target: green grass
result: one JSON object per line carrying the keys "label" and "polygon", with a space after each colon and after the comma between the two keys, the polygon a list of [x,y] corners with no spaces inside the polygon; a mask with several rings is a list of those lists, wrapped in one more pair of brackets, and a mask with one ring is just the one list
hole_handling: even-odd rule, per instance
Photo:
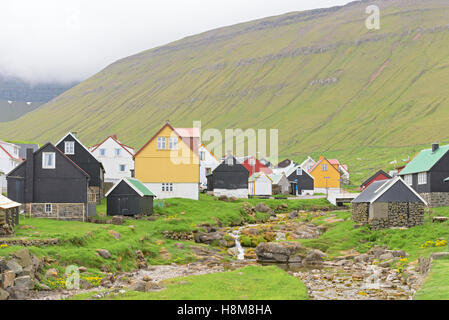
{"label": "green grass", "polygon": [[[329,230],[318,239],[304,239],[299,241],[306,246],[315,248],[324,251],[331,257],[343,255],[349,250],[353,249],[361,253],[365,252],[375,245],[386,246],[392,250],[404,250],[410,254],[409,261],[417,260],[421,256],[428,256],[432,252],[448,251],[448,246],[440,247],[433,247],[421,248],[421,245],[430,240],[434,241],[441,238],[447,240],[449,237],[449,222],[439,223],[432,223],[430,216],[426,216],[424,225],[402,230],[396,229],[370,230],[368,225],[354,230],[350,212],[337,212],[337,217],[346,221],[333,224],[328,224]],[[449,207],[444,208],[439,208],[432,211],[431,216],[437,215],[444,215],[449,216]],[[314,223],[323,224],[325,216],[319,218],[311,219]]]}
{"label": "green grass", "polygon": [[[449,106],[449,34],[446,28],[434,28],[447,25],[449,10],[446,0],[416,1],[405,6],[403,1],[391,0],[382,9],[382,28],[376,32],[365,28],[365,3],[356,3],[338,10],[308,14],[306,19],[294,13],[259,20],[206,32],[120,60],[45,105],[15,121],[0,124],[0,136],[5,139],[36,141],[40,143],[56,142],[71,128],[79,132],[80,139],[87,145],[97,143],[110,134],[116,133],[124,143],[139,147],[145,144],[168,119],[177,127],[192,126],[192,120],[202,120],[203,129],[216,128],[223,133],[225,128],[279,128],[279,157],[302,161],[307,155],[333,157],[349,165],[353,185],[357,185],[379,169],[392,169],[390,162],[396,159],[398,163],[435,141],[448,143],[447,114]],[[311,85],[312,80],[339,78],[336,83]],[[324,48],[326,50],[301,54],[304,48]],[[388,60],[388,64],[373,82],[371,79]]]}
{"label": "green grass", "polygon": [[432,267],[425,280],[423,285],[417,292],[415,296],[415,300],[449,300],[449,259],[444,258],[442,259],[434,260],[432,263]]}
{"label": "green grass", "polygon": [[[240,269],[226,272],[170,279],[162,282],[166,289],[158,292],[145,293],[132,291],[114,296],[109,296],[104,299],[119,300],[164,300],[168,299],[173,300],[308,300],[308,294],[305,285],[298,279],[288,274],[279,268],[272,266],[266,267],[254,266],[251,266]],[[73,299],[83,300],[92,296],[93,292],[76,296]]]}

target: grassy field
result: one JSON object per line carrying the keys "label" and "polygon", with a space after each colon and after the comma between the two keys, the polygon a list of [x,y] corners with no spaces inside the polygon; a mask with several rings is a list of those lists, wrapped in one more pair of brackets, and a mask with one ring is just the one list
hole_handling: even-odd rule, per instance
{"label": "grassy field", "polygon": [[432,266],[431,270],[427,276],[423,285],[417,292],[415,296],[415,300],[449,300],[449,259],[446,258],[442,259],[432,261]]}
{"label": "grassy field", "polygon": [[[308,294],[305,285],[298,279],[288,274],[279,268],[272,266],[266,267],[254,266],[250,266],[241,269],[219,273],[185,277],[166,280],[161,283],[166,289],[158,292],[144,293],[131,291],[114,296],[109,296],[104,299],[117,300],[164,300],[168,299],[173,300],[308,300]],[[89,293],[76,296],[72,299],[81,300],[92,297],[93,293]]]}
{"label": "grassy field", "polygon": [[[218,29],[193,36],[120,60],[38,109],[15,121],[0,124],[0,138],[15,140],[30,140],[42,143],[58,141],[69,130],[77,131],[81,140],[87,145],[97,143],[112,134],[117,134],[122,142],[140,148],[168,119],[177,127],[192,126],[192,120],[201,120],[203,129],[214,128],[221,130],[228,128],[279,128],[279,156],[301,161],[308,155],[335,157],[348,164],[354,184],[358,184],[379,168],[389,169],[393,160],[400,162],[434,141],[449,142],[447,123],[449,72],[449,33],[446,27],[449,10],[446,0],[409,1],[405,0],[381,1],[382,25],[380,30],[368,30],[365,26],[365,2],[355,3],[336,10],[301,13],[296,12]],[[337,79],[328,84],[327,79]]]}

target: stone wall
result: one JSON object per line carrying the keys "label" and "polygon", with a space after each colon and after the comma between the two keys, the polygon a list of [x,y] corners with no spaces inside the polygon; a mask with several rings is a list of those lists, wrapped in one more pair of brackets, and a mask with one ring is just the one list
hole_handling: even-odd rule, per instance
{"label": "stone wall", "polygon": [[14,236],[14,227],[16,224],[16,218],[18,214],[18,209],[16,208],[12,208],[10,209],[5,209],[7,210],[0,209],[0,237],[5,237]]}
{"label": "stone wall", "polygon": [[355,223],[364,224],[368,223],[369,205],[368,203],[353,203],[352,206],[352,218]]}
{"label": "stone wall", "polygon": [[25,212],[27,216],[35,218],[45,218],[58,220],[73,221],[85,221],[85,215],[86,211],[85,204],[81,203],[56,203],[52,204],[52,211],[49,213],[45,212],[46,203],[30,203],[25,205]]}
{"label": "stone wall", "polygon": [[449,206],[449,192],[434,192],[430,193],[421,193],[420,196],[428,203],[429,207],[434,207]]}

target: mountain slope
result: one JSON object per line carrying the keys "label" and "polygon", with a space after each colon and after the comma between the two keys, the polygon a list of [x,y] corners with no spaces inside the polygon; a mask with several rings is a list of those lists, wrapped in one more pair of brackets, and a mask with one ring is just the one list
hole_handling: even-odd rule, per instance
{"label": "mountain slope", "polygon": [[[340,7],[287,14],[214,30],[190,37],[120,60],[36,110],[12,122],[0,124],[0,136],[9,139],[25,139],[41,142],[56,140],[69,130],[77,131],[81,139],[89,143],[97,142],[107,135],[117,133],[122,141],[140,147],[168,119],[178,127],[191,126],[193,120],[201,120],[203,128],[279,128],[280,155],[299,159],[309,152],[316,156],[323,151],[329,156],[339,156],[361,175],[366,174],[360,170],[383,166],[393,159],[415,151],[434,140],[449,141],[447,126],[449,103],[449,6],[446,0],[385,0],[356,2]],[[365,26],[365,7],[376,3],[381,9],[381,30],[367,30]]]}

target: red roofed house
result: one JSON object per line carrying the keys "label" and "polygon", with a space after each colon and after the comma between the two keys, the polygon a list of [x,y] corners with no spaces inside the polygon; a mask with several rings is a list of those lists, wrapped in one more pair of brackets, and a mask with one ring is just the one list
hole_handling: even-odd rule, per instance
{"label": "red roofed house", "polygon": [[0,194],[7,191],[6,175],[23,161],[19,155],[20,147],[14,144],[6,142],[0,140]]}
{"label": "red roofed house", "polygon": [[273,171],[262,163],[257,159],[254,157],[250,156],[245,159],[242,163],[243,166],[249,171],[249,175],[250,177],[255,173],[260,172],[264,173],[268,175],[273,173]]}
{"label": "red roofed house", "polygon": [[380,170],[377,172],[369,178],[362,183],[360,189],[363,190],[365,189],[374,182],[377,181],[387,180],[392,178],[390,175],[382,170]]}

